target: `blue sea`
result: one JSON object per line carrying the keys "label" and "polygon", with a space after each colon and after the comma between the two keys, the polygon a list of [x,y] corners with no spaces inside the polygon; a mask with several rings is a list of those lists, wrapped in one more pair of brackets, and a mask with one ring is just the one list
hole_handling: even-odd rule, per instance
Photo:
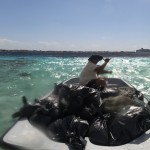
{"label": "blue sea", "polygon": [[[86,57],[55,57],[34,57],[29,56],[23,57],[24,56],[18,57],[10,56],[8,57],[4,56],[0,56],[0,137],[15,121],[11,117],[12,113],[18,110],[22,105],[21,96],[25,96],[32,102],[36,98],[41,98],[52,90],[54,86],[54,83],[60,83],[60,82],[73,77],[78,77],[82,69],[87,61]],[[112,74],[103,75],[106,77],[118,77],[126,80],[134,86],[143,93],[146,97],[150,99],[150,58],[123,58],[118,58],[113,57],[106,67],[106,69],[114,71]],[[1,148],[0,148],[0,150],[5,150]]]}

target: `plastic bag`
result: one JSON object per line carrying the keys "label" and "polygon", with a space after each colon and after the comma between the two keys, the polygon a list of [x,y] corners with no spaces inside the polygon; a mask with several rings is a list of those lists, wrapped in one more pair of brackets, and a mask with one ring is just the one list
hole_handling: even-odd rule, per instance
{"label": "plastic bag", "polygon": [[86,141],[84,139],[85,135],[86,136],[89,126],[88,122],[80,119],[74,116],[67,116],[67,117],[60,119],[56,120],[55,122],[51,123],[47,129],[47,136],[51,139],[55,141],[66,143],[71,145],[70,146],[76,147],[76,146],[81,149],[84,149],[85,147]]}
{"label": "plastic bag", "polygon": [[127,106],[122,109],[122,111],[117,112],[117,114],[109,115],[111,116],[105,119],[105,117],[94,121],[89,130],[89,134],[88,134],[90,141],[94,144],[100,145],[115,146],[122,145],[127,143],[133,140],[142,134],[149,129],[150,129],[150,115],[149,111],[144,108],[135,106],[131,105],[133,106]]}

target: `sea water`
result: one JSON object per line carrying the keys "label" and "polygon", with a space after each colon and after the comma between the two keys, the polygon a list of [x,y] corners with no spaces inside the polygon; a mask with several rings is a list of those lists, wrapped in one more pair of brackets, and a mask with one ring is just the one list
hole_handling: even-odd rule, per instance
{"label": "sea water", "polygon": [[[12,118],[11,115],[19,109],[22,105],[21,97],[26,96],[31,103],[35,98],[41,98],[52,90],[54,86],[54,83],[59,83],[70,78],[74,77],[78,77],[82,69],[85,65],[87,61],[87,57],[32,57],[34,56],[18,57],[10,56],[8,57],[4,56],[0,56],[0,136],[2,136],[7,129],[15,122]],[[104,75],[104,77],[118,77],[126,80],[134,86],[143,93],[146,97],[150,99],[150,58],[117,58],[113,57],[105,68],[114,72],[111,74]],[[5,150],[3,149],[0,148],[0,150]]]}

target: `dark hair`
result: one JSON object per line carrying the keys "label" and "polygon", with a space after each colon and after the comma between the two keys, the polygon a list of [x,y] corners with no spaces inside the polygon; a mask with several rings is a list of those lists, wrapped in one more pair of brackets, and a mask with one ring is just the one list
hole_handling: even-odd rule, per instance
{"label": "dark hair", "polygon": [[103,57],[99,55],[92,55],[91,58],[90,56],[88,60],[91,61],[95,60],[93,61],[99,61],[103,59]]}

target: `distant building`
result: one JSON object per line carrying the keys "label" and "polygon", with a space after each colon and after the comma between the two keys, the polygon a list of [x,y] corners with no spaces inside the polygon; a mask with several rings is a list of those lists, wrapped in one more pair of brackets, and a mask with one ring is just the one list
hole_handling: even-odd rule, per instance
{"label": "distant building", "polygon": [[146,49],[142,48],[138,50],[135,51],[138,52],[150,52],[150,49]]}

